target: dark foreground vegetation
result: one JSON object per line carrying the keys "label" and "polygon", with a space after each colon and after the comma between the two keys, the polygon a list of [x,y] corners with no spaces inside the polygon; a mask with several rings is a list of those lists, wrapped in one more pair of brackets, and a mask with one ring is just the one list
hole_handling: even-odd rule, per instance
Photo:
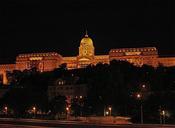
{"label": "dark foreground vegetation", "polygon": [[[88,66],[87,68],[81,69],[67,70],[66,65],[62,65],[57,69],[51,72],[38,72],[36,69],[26,70],[22,72],[20,71],[13,71],[13,73],[9,73],[8,76],[11,84],[7,87],[3,87],[1,84],[1,88],[5,88],[8,90],[4,96],[0,100],[0,111],[1,116],[6,117],[11,117],[36,118],[53,119],[56,114],[64,114],[66,111],[66,97],[62,96],[58,96],[48,102],[48,94],[47,92],[48,86],[53,84],[55,80],[60,78],[65,80],[71,82],[76,78],[77,79],[76,84],[86,84],[88,89],[87,92],[87,96],[81,99],[73,99],[71,105],[72,116],[104,116],[104,109],[110,106],[112,109],[111,114],[114,116],[130,116],[133,122],[140,122],[140,106],[142,106],[143,111],[144,123],[160,123],[165,117],[166,123],[174,123],[175,121],[175,67],[165,67],[161,66],[154,68],[150,66],[144,65],[141,67],[137,67],[127,62],[117,61],[112,61],[109,65],[100,63],[95,66]],[[164,111],[166,113],[161,113]],[[35,106],[35,110],[33,110]]]}

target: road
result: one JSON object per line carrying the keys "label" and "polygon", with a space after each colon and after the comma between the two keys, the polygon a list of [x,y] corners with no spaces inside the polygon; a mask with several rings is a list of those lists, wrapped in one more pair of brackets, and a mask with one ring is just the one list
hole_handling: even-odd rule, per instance
{"label": "road", "polygon": [[24,125],[20,125],[6,124],[0,124],[0,128],[46,128],[48,127],[35,126],[30,126]]}
{"label": "road", "polygon": [[0,128],[175,128],[175,125],[166,125],[146,124],[142,125],[138,124],[120,125],[108,124],[94,124],[82,122],[74,121],[59,121],[43,120],[25,119],[0,119]]}

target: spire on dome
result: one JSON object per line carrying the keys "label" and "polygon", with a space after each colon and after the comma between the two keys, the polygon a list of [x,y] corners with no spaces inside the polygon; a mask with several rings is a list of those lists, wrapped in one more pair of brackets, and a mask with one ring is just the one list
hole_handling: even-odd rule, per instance
{"label": "spire on dome", "polygon": [[85,35],[85,37],[88,37],[88,33],[86,28]]}

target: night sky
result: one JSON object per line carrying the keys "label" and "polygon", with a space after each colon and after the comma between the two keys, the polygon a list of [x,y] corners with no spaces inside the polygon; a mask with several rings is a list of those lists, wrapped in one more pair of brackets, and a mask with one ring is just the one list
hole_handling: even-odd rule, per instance
{"label": "night sky", "polygon": [[62,0],[65,2],[60,2],[61,0],[57,0],[57,3],[51,2],[50,1],[44,2],[41,0],[7,0],[7,3],[0,3],[0,63],[10,63],[14,62],[16,56],[20,53],[43,52],[50,52],[52,51],[57,52],[64,56],[74,56],[78,54],[78,49],[81,38],[84,36],[86,28],[88,30],[88,34],[93,40],[96,54],[108,54],[109,50],[113,48],[134,47],[155,46],[158,48],[161,55],[175,55],[175,36],[173,16],[173,5],[170,0],[141,0],[135,1],[131,0],[120,2],[116,2],[108,0],[104,2],[96,0]]}

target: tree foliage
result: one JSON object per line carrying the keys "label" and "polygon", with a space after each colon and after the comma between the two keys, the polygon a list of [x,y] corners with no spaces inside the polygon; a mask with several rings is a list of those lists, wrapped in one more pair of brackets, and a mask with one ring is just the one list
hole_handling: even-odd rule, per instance
{"label": "tree foliage", "polygon": [[10,86],[9,91],[1,100],[1,104],[9,104],[16,112],[21,113],[25,113],[25,109],[31,105],[37,105],[44,110],[52,109],[53,113],[64,111],[63,108],[65,108],[65,98],[60,96],[52,100],[52,102],[48,102],[47,90],[48,86],[53,84],[53,80],[54,81],[59,78],[64,79],[67,83],[78,84],[86,84],[88,89],[87,94],[83,101],[83,106],[78,104],[80,103],[74,99],[72,103],[72,110],[74,110],[74,115],[103,115],[104,109],[109,106],[112,106],[112,115],[121,115],[130,116],[137,121],[139,117],[139,113],[138,109],[140,103],[136,97],[136,93],[141,93],[144,107],[145,114],[148,121],[156,120],[159,116],[159,110],[158,112],[160,106],[165,109],[171,111],[172,115],[175,114],[174,108],[175,106],[175,67],[166,67],[160,66],[156,68],[146,65],[141,66],[143,67],[137,67],[127,62],[121,61],[111,61],[110,64],[104,64],[100,63],[96,65],[90,65],[85,68],[81,69],[67,70],[65,63],[57,69],[51,72],[46,72],[40,73],[35,69],[22,71],[16,71],[8,74],[11,82],[11,86]]}

